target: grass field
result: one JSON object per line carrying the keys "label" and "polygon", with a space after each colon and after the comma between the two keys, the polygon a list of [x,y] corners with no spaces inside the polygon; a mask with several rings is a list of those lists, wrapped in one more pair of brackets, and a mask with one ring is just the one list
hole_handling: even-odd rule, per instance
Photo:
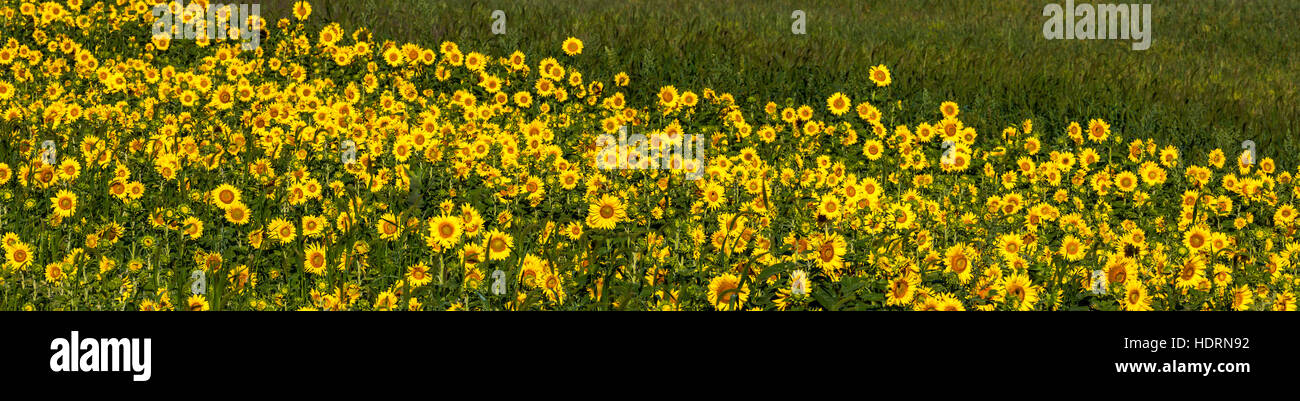
{"label": "grass field", "polygon": [[[429,46],[448,40],[485,53],[503,55],[519,49],[527,54],[556,54],[555,44],[572,35],[583,40],[593,55],[574,62],[581,70],[606,76],[625,70],[639,86],[629,91],[632,99],[649,100],[660,86],[706,87],[733,92],[741,102],[789,97],[795,104],[815,104],[831,93],[865,83],[867,67],[885,63],[893,70],[896,87],[889,94],[919,113],[949,99],[972,111],[970,125],[989,133],[1031,118],[1045,135],[1062,134],[1067,122],[1101,117],[1127,138],[1152,138],[1201,154],[1218,147],[1226,151],[1239,149],[1242,140],[1255,140],[1260,153],[1287,165],[1296,165],[1300,122],[1300,34],[1288,21],[1300,20],[1300,2],[1281,0],[1251,1],[1153,1],[1153,45],[1146,51],[1131,51],[1130,41],[1046,41],[1042,35],[1044,1],[703,1],[681,0],[619,1],[466,1],[350,0],[318,2],[316,25],[337,21],[346,28],[367,27],[382,37]],[[797,8],[807,12],[807,36],[790,34],[791,12]],[[290,0],[262,2],[269,20],[288,14]],[[499,36],[490,32],[492,10],[506,11],[508,32]]]}

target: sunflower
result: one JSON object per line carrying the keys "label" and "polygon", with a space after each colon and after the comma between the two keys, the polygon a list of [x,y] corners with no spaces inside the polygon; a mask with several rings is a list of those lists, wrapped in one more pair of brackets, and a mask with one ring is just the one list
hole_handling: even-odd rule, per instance
{"label": "sunflower", "polygon": [[677,104],[678,96],[678,92],[676,88],[672,86],[664,86],[659,90],[657,97],[660,106],[665,109],[673,109]]}
{"label": "sunflower", "polygon": [[1122,299],[1121,304],[1124,310],[1133,311],[1145,311],[1152,310],[1150,303],[1151,300],[1145,287],[1139,280],[1130,280],[1125,285],[1125,295]]}
{"label": "sunflower", "polygon": [[493,229],[486,233],[486,246],[488,259],[493,260],[502,260],[509,256],[513,245],[513,237],[509,234]]}
{"label": "sunflower", "polygon": [[942,293],[929,298],[934,300],[936,304],[934,310],[941,311],[965,311],[966,309],[959,299],[957,299],[954,295],[947,293]]}
{"label": "sunflower", "polygon": [[1279,311],[1297,311],[1297,304],[1295,295],[1289,290],[1288,290],[1277,295],[1275,300],[1272,306],[1272,310]]}
{"label": "sunflower", "polygon": [[839,199],[834,194],[828,193],[822,196],[817,209],[818,215],[823,216],[830,220],[838,220],[842,214],[843,210],[843,206]]}
{"label": "sunflower", "polygon": [[1005,260],[1010,261],[1018,259],[1020,254],[1024,249],[1024,241],[1020,236],[1013,233],[1003,234],[998,237],[998,250]]}
{"label": "sunflower", "polygon": [[902,273],[902,274],[891,279],[886,294],[886,305],[906,305],[913,301],[916,292],[916,288],[920,280],[918,276],[907,272]]}
{"label": "sunflower", "polygon": [[1188,249],[1195,252],[1196,251],[1207,250],[1207,246],[1210,242],[1213,235],[1206,229],[1198,226],[1193,228],[1185,233],[1183,243]]}
{"label": "sunflower", "polygon": [[907,230],[911,228],[916,219],[916,214],[912,210],[911,206],[906,204],[895,204],[890,207],[888,214],[890,215],[890,223],[893,228],[900,230]]}
{"label": "sunflower", "polygon": [[1107,139],[1110,133],[1110,125],[1101,119],[1090,119],[1088,126],[1088,134],[1087,139],[1091,141],[1100,143]]}
{"label": "sunflower", "polygon": [[708,288],[708,301],[716,310],[726,311],[738,308],[744,305],[747,300],[750,291],[748,286],[740,287],[740,280],[738,276],[731,274],[724,274],[710,280]]}
{"label": "sunflower", "polygon": [[1002,282],[1004,294],[1010,298],[1013,304],[1018,306],[1020,310],[1031,310],[1038,299],[1037,290],[1032,286],[1028,275],[1021,273],[1008,276]]}
{"label": "sunflower", "polygon": [[1136,188],[1138,181],[1137,177],[1133,172],[1125,171],[1116,175],[1114,179],[1114,183],[1119,190],[1126,192],[1131,192]]}
{"label": "sunflower", "polygon": [[193,239],[197,239],[202,237],[204,225],[203,221],[193,216],[189,216],[182,223],[183,233]]}
{"label": "sunflower", "polygon": [[1184,260],[1181,264],[1175,279],[1175,286],[1179,289],[1195,288],[1204,278],[1205,261],[1198,256],[1192,255]]}
{"label": "sunflower", "polygon": [[188,297],[187,302],[187,310],[192,311],[206,311],[210,310],[210,305],[205,296],[199,294],[195,294]]}
{"label": "sunflower", "polygon": [[540,288],[541,288],[549,300],[563,303],[565,296],[565,292],[563,286],[563,277],[557,274],[551,273],[548,272],[538,280]]}
{"label": "sunflower", "polygon": [[577,55],[581,53],[583,49],[583,42],[578,39],[573,37],[569,37],[563,42],[562,47],[563,51],[568,55],[573,56]]}
{"label": "sunflower", "polygon": [[18,242],[5,247],[6,251],[6,264],[10,269],[17,270],[23,269],[31,264],[32,256],[30,247],[27,243]]}
{"label": "sunflower", "polygon": [[386,290],[377,295],[376,300],[373,306],[374,310],[385,311],[395,310],[399,300],[392,290]]}
{"label": "sunflower", "polygon": [[974,249],[968,245],[963,243],[959,243],[950,247],[946,250],[944,259],[946,268],[945,272],[951,273],[957,276],[959,280],[962,284],[967,284],[972,277],[971,266],[976,259],[977,255]]}
{"label": "sunflower", "polygon": [[401,235],[401,228],[395,215],[390,212],[382,215],[376,223],[376,229],[380,234],[381,239],[392,241],[396,240]]}
{"label": "sunflower", "polygon": [[75,213],[77,205],[77,196],[73,193],[67,190],[59,190],[55,197],[51,198],[53,213],[58,216],[64,218],[70,217]]}
{"label": "sunflower", "polygon": [[892,81],[891,75],[889,70],[885,65],[881,64],[870,68],[869,75],[870,80],[879,87],[884,87],[889,85]]}
{"label": "sunflower", "polygon": [[[293,241],[296,236],[296,228],[292,223],[280,218],[276,218],[269,224],[267,231],[270,235],[271,239],[277,240],[282,244],[286,244]],[[250,234],[250,239],[252,238],[252,234]]]}
{"label": "sunflower", "polygon": [[710,210],[715,210],[722,206],[727,200],[725,195],[725,191],[721,185],[713,182],[708,182],[703,189],[703,199]]}
{"label": "sunflower", "polygon": [[425,285],[431,282],[433,277],[430,273],[430,268],[422,262],[418,262],[418,263],[408,268],[407,275],[407,281],[412,287],[417,288]]}
{"label": "sunflower", "polygon": [[1248,286],[1243,284],[1232,289],[1231,296],[1232,301],[1231,306],[1232,310],[1240,311],[1250,309],[1254,301],[1254,292]]}
{"label": "sunflower", "polygon": [[1296,208],[1289,204],[1283,204],[1276,209],[1273,218],[1274,224],[1278,226],[1290,226],[1295,221],[1297,214]]}
{"label": "sunflower", "polygon": [[212,190],[210,194],[211,202],[221,209],[225,210],[233,205],[242,201],[242,195],[238,189],[228,184],[220,184],[217,188]]}
{"label": "sunflower", "polygon": [[605,194],[598,200],[589,205],[586,221],[587,225],[593,228],[600,229],[614,229],[617,223],[627,219],[626,207],[621,200],[612,196]]}
{"label": "sunflower", "polygon": [[843,257],[846,253],[847,246],[847,242],[844,237],[837,233],[830,233],[818,239],[812,249],[816,252],[814,259],[818,267],[828,274],[835,276],[838,270],[844,266]]}
{"label": "sunflower", "polygon": [[1073,235],[1067,235],[1062,241],[1060,253],[1065,259],[1071,262],[1076,262],[1083,259],[1086,253],[1086,250],[1080,240],[1079,240]]}
{"label": "sunflower", "polygon": [[318,275],[323,275],[328,265],[326,251],[324,247],[318,243],[306,246],[303,262],[305,271],[311,274]]}
{"label": "sunflower", "polygon": [[293,8],[293,16],[299,20],[304,20],[308,18],[312,11],[312,7],[309,2],[305,1],[299,1],[294,3]]}
{"label": "sunflower", "polygon": [[847,96],[839,92],[835,92],[832,96],[828,98],[827,102],[828,108],[833,115],[840,116],[846,113],[850,108],[851,102]]}
{"label": "sunflower", "polygon": [[429,226],[430,233],[433,239],[439,244],[444,247],[450,247],[458,241],[462,233],[462,230],[459,218],[445,215],[432,218]]}
{"label": "sunflower", "polygon": [[46,282],[54,283],[58,283],[65,278],[67,274],[64,270],[61,262],[54,262],[46,265],[45,272],[45,278]]}
{"label": "sunflower", "polygon": [[940,106],[940,110],[945,118],[955,118],[959,113],[959,106],[957,103],[950,101],[943,101]]}
{"label": "sunflower", "polygon": [[322,236],[329,220],[322,216],[303,216],[301,224],[303,235],[307,237],[318,238]]}

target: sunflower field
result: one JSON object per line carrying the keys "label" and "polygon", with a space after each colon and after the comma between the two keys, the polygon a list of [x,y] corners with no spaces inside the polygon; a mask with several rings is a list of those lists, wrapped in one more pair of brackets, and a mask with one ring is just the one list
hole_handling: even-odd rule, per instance
{"label": "sunflower field", "polygon": [[[486,54],[446,41],[431,49],[329,24],[310,30],[311,4],[297,1],[288,19],[246,21],[261,32],[261,44],[251,51],[233,39],[178,39],[153,34],[155,0],[29,2],[6,0],[0,10],[0,222],[5,260],[0,268],[0,310],[1296,310],[1296,173],[1249,148],[1193,153],[1151,139],[1132,137],[1098,117],[983,128],[965,124],[960,99],[915,106],[890,96],[894,79],[887,65],[864,68],[853,88],[805,105],[788,99],[738,99],[725,88],[656,86],[652,100],[628,96],[638,80],[625,73],[588,77],[571,65],[586,55],[580,37],[553,44],[548,54]],[[642,153],[688,135],[705,141],[704,156],[654,166]],[[600,146],[599,136],[643,132],[650,144]],[[631,160],[632,168],[605,168],[610,156]]]}

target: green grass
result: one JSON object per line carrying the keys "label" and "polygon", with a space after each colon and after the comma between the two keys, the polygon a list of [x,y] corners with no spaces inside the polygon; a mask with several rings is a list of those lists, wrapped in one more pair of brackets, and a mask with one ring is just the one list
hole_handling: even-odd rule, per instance
{"label": "green grass", "polygon": [[[1300,20],[1300,2],[1284,0],[1258,1],[1153,1],[1153,43],[1148,51],[1131,51],[1129,40],[1051,41],[1042,38],[1044,1],[708,1],[662,0],[617,2],[601,0],[551,1],[439,1],[355,0],[314,3],[313,25],[336,21],[349,30],[368,26],[378,37],[433,46],[447,39],[466,49],[499,56],[521,49],[532,64],[547,56],[577,67],[589,79],[605,80],[622,70],[633,77],[632,98],[643,105],[661,85],[732,92],[741,102],[809,103],[822,111],[828,94],[838,91],[861,96],[869,66],[885,63],[894,74],[888,97],[902,99],[905,111],[891,125],[934,121],[940,101],[953,100],[962,105],[962,120],[987,136],[1030,117],[1045,140],[1056,140],[1069,122],[1101,117],[1126,139],[1150,137],[1186,149],[1193,163],[1203,163],[1205,152],[1218,146],[1232,154],[1246,138],[1257,142],[1261,157],[1274,157],[1284,169],[1296,166],[1297,81],[1300,77],[1300,36],[1293,23]],[[558,44],[569,35],[583,39],[587,49],[576,60],[562,56]],[[263,1],[264,15],[272,21],[289,13],[290,0]],[[507,12],[508,34],[491,35],[489,14],[497,8]],[[797,8],[807,12],[807,36],[790,34],[790,13]]]}

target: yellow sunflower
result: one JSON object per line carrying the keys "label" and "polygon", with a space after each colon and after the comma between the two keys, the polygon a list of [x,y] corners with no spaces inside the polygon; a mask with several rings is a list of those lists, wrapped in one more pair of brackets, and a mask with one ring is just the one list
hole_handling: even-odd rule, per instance
{"label": "yellow sunflower", "polygon": [[892,81],[891,75],[889,70],[885,65],[881,64],[870,68],[869,75],[870,80],[879,87],[889,86]]}
{"label": "yellow sunflower", "polygon": [[972,265],[975,261],[977,257],[975,250],[967,244],[960,243],[950,247],[946,250],[944,259],[946,267],[945,272],[955,274],[962,284],[967,284],[970,280],[972,276]]}
{"label": "yellow sunflower", "polygon": [[578,39],[573,37],[569,37],[563,42],[562,46],[563,50],[567,55],[572,56],[578,55],[582,52],[583,48],[583,42]]}
{"label": "yellow sunflower", "polygon": [[725,274],[711,279],[708,289],[708,301],[715,309],[724,311],[737,309],[743,306],[747,300],[749,292],[748,286],[740,287],[740,280],[738,276],[731,274]]}
{"label": "yellow sunflower", "polygon": [[53,213],[60,217],[66,218],[71,216],[75,213],[78,199],[75,194],[67,190],[59,190],[55,197],[51,198]]}
{"label": "yellow sunflower", "polygon": [[324,247],[318,243],[306,246],[303,262],[305,271],[311,274],[318,275],[323,275],[328,265],[326,251]]}
{"label": "yellow sunflower", "polygon": [[381,239],[392,241],[396,240],[401,235],[401,227],[399,224],[395,215],[391,213],[385,213],[380,217],[376,223],[376,230],[379,232]]}
{"label": "yellow sunflower", "polygon": [[489,260],[502,260],[509,256],[513,245],[513,237],[509,234],[493,229],[486,233],[487,238],[486,245]]}
{"label": "yellow sunflower", "polygon": [[593,228],[602,229],[613,229],[618,222],[627,219],[626,208],[622,201],[615,197],[605,194],[598,200],[589,205],[586,221],[587,225]]}
{"label": "yellow sunflower", "polygon": [[828,108],[833,115],[840,116],[846,113],[850,108],[851,102],[847,96],[839,92],[835,92],[832,96],[828,98],[827,102]]}

